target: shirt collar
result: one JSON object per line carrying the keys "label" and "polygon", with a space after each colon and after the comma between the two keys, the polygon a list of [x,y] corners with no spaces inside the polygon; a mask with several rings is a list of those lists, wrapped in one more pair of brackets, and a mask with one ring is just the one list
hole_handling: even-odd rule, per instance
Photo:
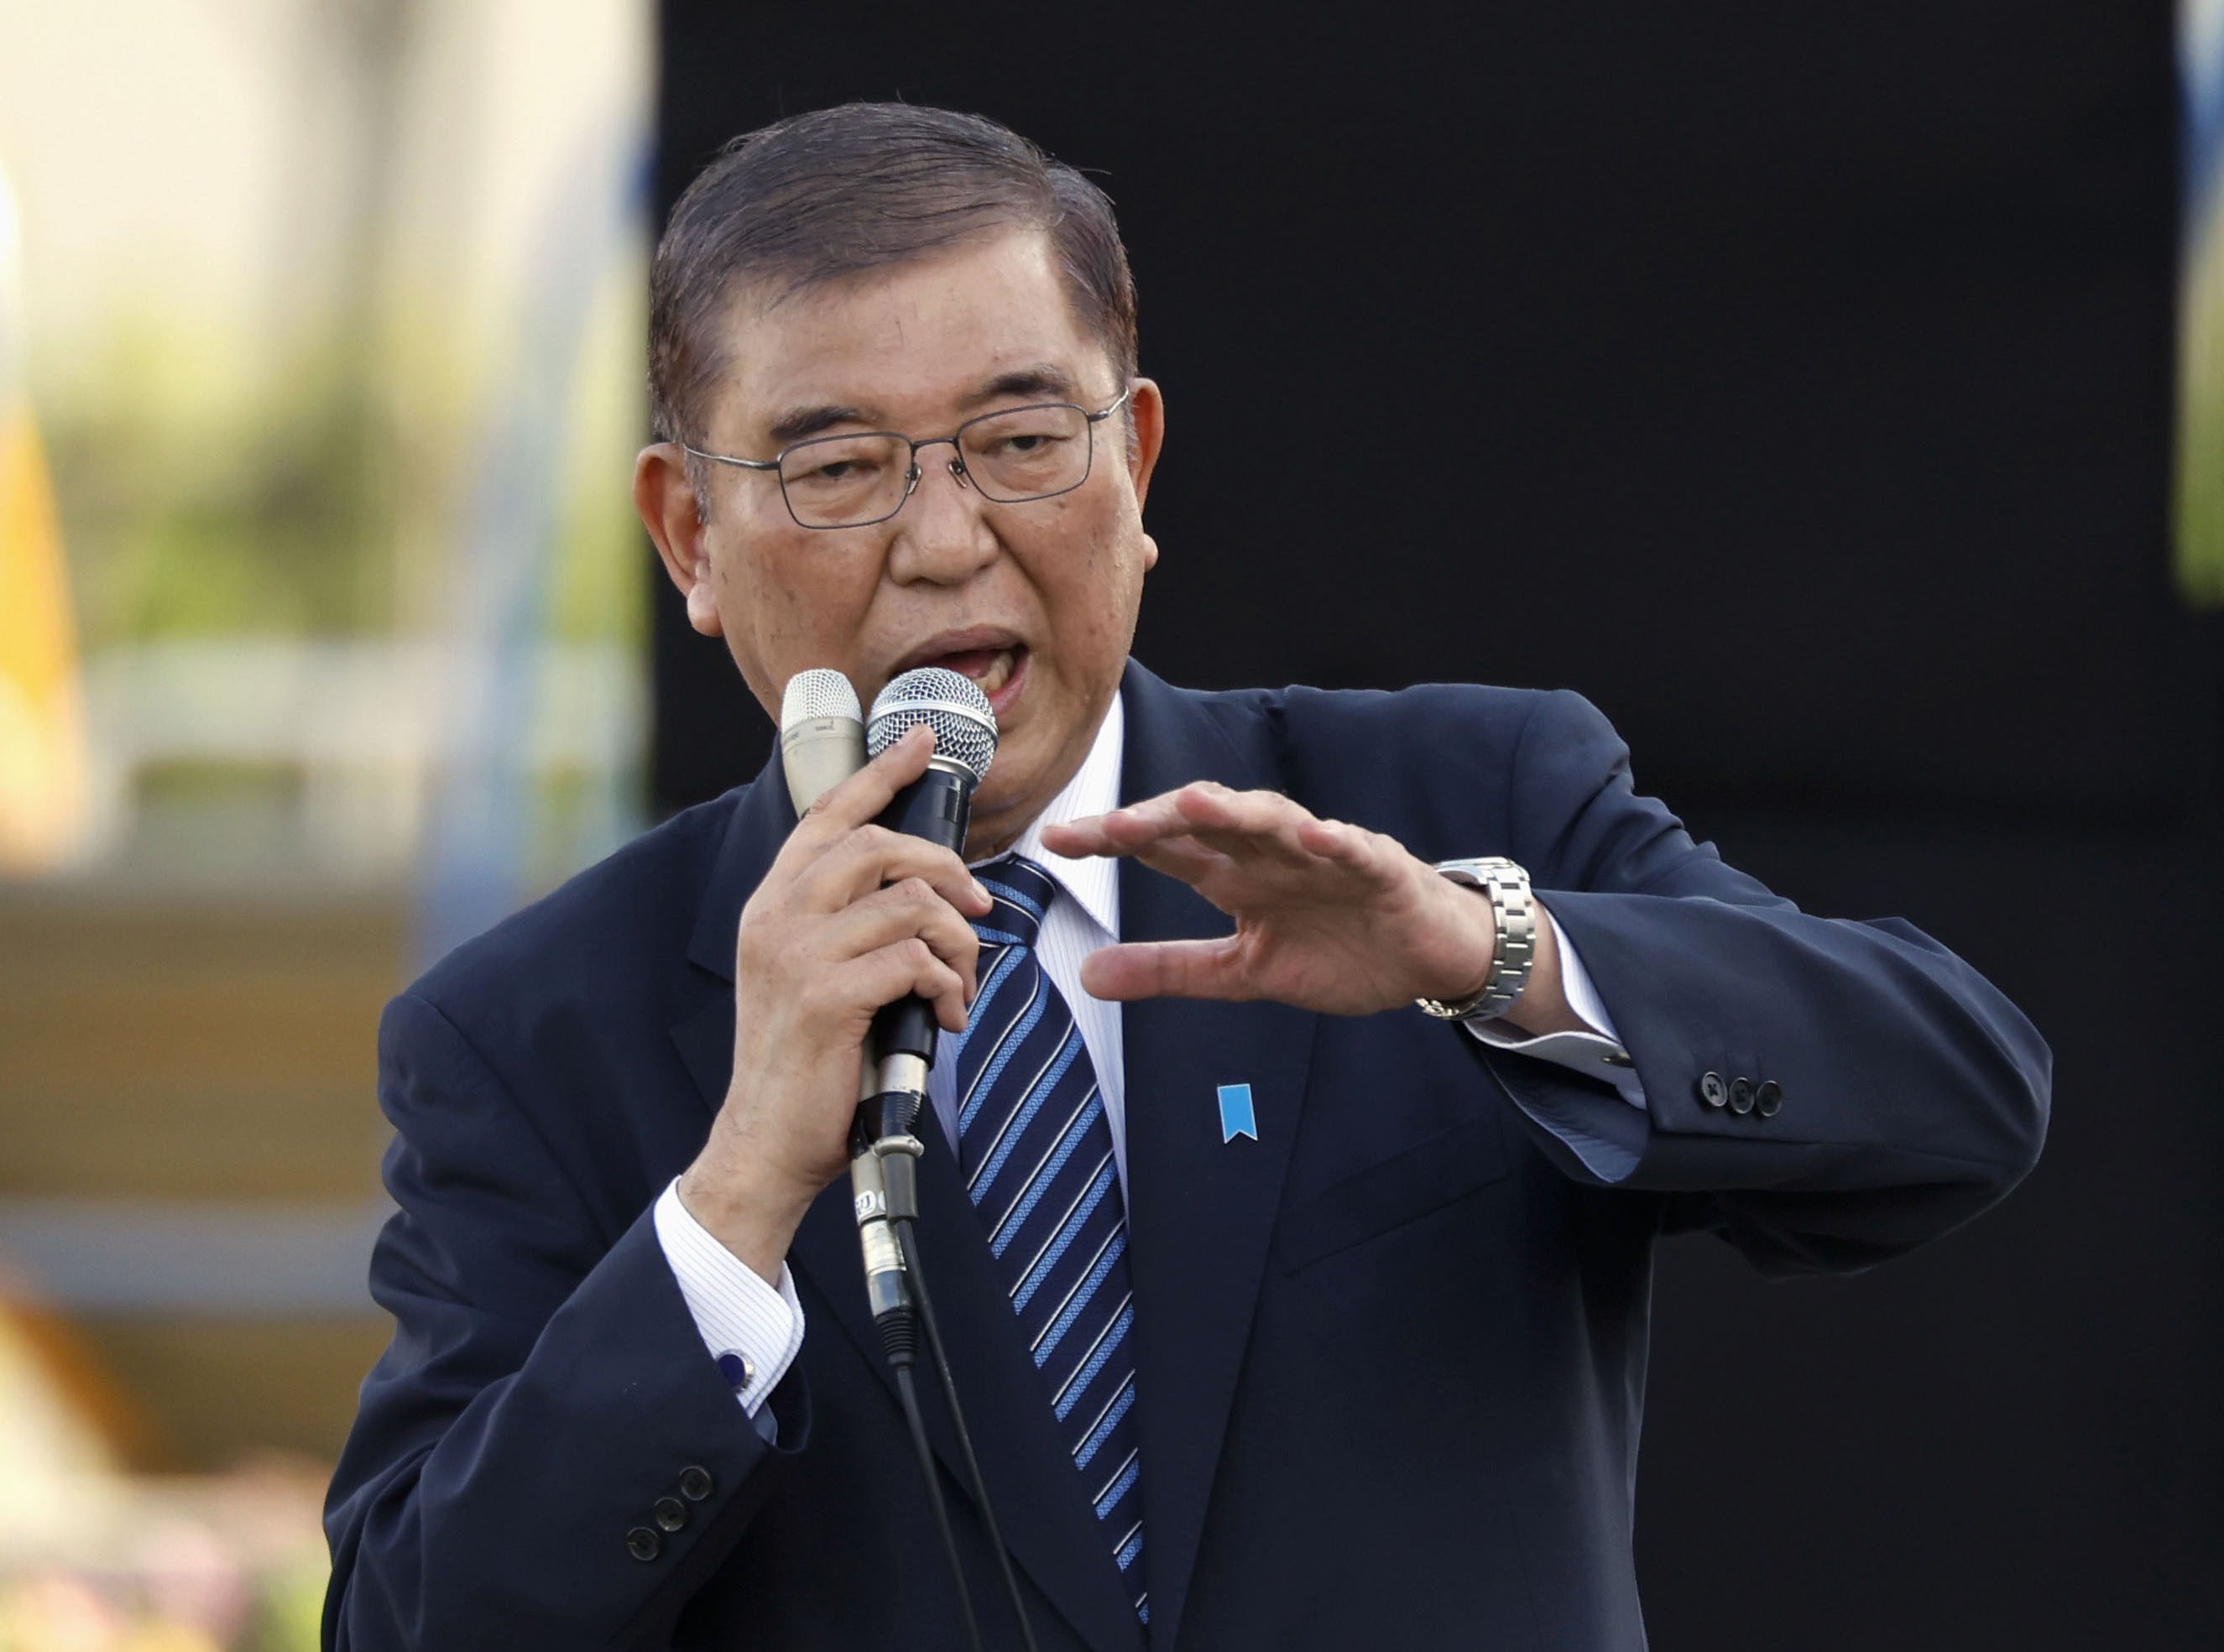
{"label": "shirt collar", "polygon": [[1024,831],[1009,852],[1023,855],[1042,867],[1108,935],[1118,936],[1118,861],[1109,857],[1071,859],[1046,850],[1040,841],[1045,826],[1108,813],[1118,807],[1118,791],[1124,744],[1124,710],[1121,697],[1115,692],[1080,768]]}

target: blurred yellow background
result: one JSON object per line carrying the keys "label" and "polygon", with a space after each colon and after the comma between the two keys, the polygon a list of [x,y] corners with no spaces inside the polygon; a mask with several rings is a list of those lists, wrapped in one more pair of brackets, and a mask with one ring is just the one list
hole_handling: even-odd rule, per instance
{"label": "blurred yellow background", "polygon": [[652,14],[633,0],[113,0],[79,5],[0,4],[0,1650],[313,1647],[323,1582],[322,1487],[388,1324],[363,1290],[369,1244],[382,1215],[372,1044],[381,1003],[425,961],[634,830],[646,720],[639,539],[624,490],[640,430]]}

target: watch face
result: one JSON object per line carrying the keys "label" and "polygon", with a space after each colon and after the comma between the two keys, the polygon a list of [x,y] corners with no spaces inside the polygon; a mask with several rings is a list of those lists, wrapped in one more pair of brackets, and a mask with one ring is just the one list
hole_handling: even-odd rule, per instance
{"label": "watch face", "polygon": [[1520,873],[1522,870],[1513,861],[1502,857],[1475,857],[1452,860],[1438,863],[1437,870],[1446,874],[1459,873],[1478,879],[1491,874]]}

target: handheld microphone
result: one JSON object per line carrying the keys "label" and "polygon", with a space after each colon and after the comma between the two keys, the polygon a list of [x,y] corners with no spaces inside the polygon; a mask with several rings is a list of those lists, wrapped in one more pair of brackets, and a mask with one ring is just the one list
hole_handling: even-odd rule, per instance
{"label": "handheld microphone", "polygon": [[[937,748],[926,772],[894,799],[877,823],[894,830],[924,838],[963,854],[973,792],[992,762],[998,741],[995,715],[984,693],[970,680],[947,668],[923,667],[902,673],[876,696],[866,731],[867,752],[875,759],[915,725],[925,724],[933,732]],[[937,1044],[938,1026],[931,1004],[913,993],[883,1008],[873,1026],[878,1056],[875,1093],[859,1107],[852,1146],[911,1138],[926,1100],[927,1076]]]}
{"label": "handheld microphone", "polygon": [[[911,1375],[915,1332],[924,1331],[978,1505],[985,1521],[1026,1652],[1035,1652],[1036,1643],[971,1443],[909,1229],[917,1218],[915,1166],[922,1144],[909,1132],[925,1103],[925,1087],[938,1030],[930,1006],[914,996],[884,1009],[863,1042],[858,1110],[852,1126],[850,1176],[869,1306],[890,1363],[957,1590],[968,1644],[978,1652],[981,1642],[963,1567],[959,1562]],[[934,840],[962,854],[972,792],[994,755],[997,736],[993,711],[978,687],[957,673],[931,668],[904,673],[876,697],[869,736],[862,737],[856,690],[839,672],[821,668],[798,673],[784,690],[780,725],[783,772],[799,818],[822,796],[864,766],[867,743],[876,757],[917,722],[927,722],[936,735],[937,752],[926,775],[894,799],[879,823]],[[883,1020],[893,1029],[885,1047],[879,1035]]]}
{"label": "handheld microphone", "polygon": [[793,805],[799,818],[824,793],[856,772],[865,763],[863,714],[856,690],[841,672],[826,667],[797,672],[787,683],[782,698],[780,740],[784,774]]}
{"label": "handheld microphone", "polygon": [[[856,772],[866,762],[863,713],[856,689],[839,671],[816,667],[793,677],[783,692],[780,741],[784,777],[799,819],[823,794]],[[912,1301],[903,1256],[888,1222],[888,1203],[880,1158],[870,1142],[856,1146],[855,1126],[850,1170],[853,1210],[859,1231],[869,1302],[877,1321],[902,1324],[907,1340]],[[861,1063],[859,1111],[880,1092],[873,1035],[868,1031]]]}

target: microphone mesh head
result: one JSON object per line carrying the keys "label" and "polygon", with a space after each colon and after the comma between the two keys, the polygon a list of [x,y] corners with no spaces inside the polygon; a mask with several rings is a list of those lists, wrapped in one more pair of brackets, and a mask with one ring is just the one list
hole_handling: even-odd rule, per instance
{"label": "microphone mesh head", "polygon": [[983,778],[996,750],[997,733],[994,712],[983,691],[970,679],[945,667],[921,667],[900,674],[876,696],[867,728],[868,755],[876,758],[917,723],[926,723],[933,731],[938,755],[957,761],[972,772],[976,783]]}
{"label": "microphone mesh head", "polygon": [[842,672],[830,668],[815,668],[800,672],[789,679],[783,694],[780,726],[784,732],[808,721],[821,718],[841,718],[862,722],[862,712],[856,690]]}

